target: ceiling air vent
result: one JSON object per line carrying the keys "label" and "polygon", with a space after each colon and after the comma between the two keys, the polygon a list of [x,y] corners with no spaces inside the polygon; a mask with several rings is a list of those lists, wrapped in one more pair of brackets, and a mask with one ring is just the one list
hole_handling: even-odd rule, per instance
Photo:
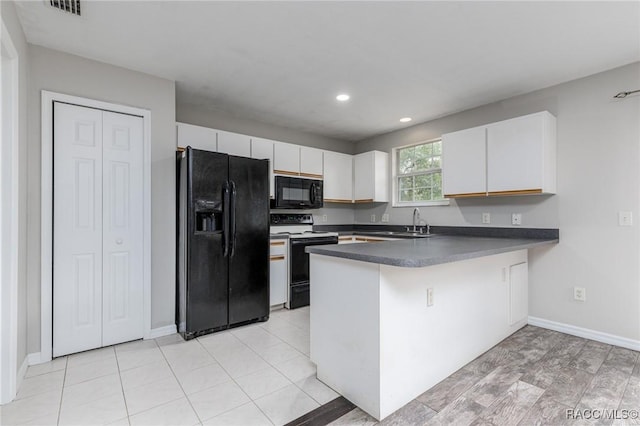
{"label": "ceiling air vent", "polygon": [[51,6],[57,9],[79,16],[81,15],[80,0],[50,0]]}

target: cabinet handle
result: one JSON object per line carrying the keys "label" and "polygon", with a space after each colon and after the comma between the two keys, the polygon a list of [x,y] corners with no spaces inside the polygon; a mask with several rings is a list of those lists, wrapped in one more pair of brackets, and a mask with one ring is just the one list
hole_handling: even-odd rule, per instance
{"label": "cabinet handle", "polygon": [[270,261],[275,261],[284,260],[285,258],[285,256],[284,255],[281,255],[277,256],[270,256]]}
{"label": "cabinet handle", "polygon": [[371,203],[375,200],[371,199],[358,199],[353,202],[355,203]]}
{"label": "cabinet handle", "polygon": [[339,237],[339,241],[343,241],[350,240],[353,238],[351,237]]}
{"label": "cabinet handle", "polygon": [[352,204],[354,200],[340,199],[324,198],[323,200],[324,202],[335,203],[339,203]]}
{"label": "cabinet handle", "polygon": [[450,194],[444,194],[445,199],[446,198],[460,198],[481,197],[486,197],[488,193],[484,192],[478,192],[474,193],[470,193]]}
{"label": "cabinet handle", "polygon": [[320,179],[322,180],[323,179],[323,175],[319,174],[303,173],[302,171],[299,175],[304,177]]}
{"label": "cabinet handle", "polygon": [[296,172],[288,171],[284,170],[280,170],[274,169],[273,172],[275,174],[287,175],[296,176],[300,176],[300,173]]}
{"label": "cabinet handle", "polygon": [[275,242],[270,242],[270,246],[284,246],[285,244],[285,242],[283,241],[277,241]]}
{"label": "cabinet handle", "polygon": [[488,192],[489,197],[490,196],[496,196],[519,195],[523,195],[542,194],[542,189],[526,189],[522,190],[500,191],[494,191]]}

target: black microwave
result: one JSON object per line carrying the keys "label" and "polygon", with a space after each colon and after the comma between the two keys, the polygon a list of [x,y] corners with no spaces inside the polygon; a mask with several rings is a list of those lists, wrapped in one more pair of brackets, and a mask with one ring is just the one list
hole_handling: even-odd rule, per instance
{"label": "black microwave", "polygon": [[271,200],[271,208],[276,209],[314,209],[323,207],[323,181],[305,178],[282,176],[275,176],[275,198]]}

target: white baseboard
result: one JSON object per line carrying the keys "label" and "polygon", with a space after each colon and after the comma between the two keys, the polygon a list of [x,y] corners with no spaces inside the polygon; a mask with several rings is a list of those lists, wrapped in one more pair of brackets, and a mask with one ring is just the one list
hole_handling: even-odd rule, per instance
{"label": "white baseboard", "polygon": [[17,372],[16,379],[16,391],[19,390],[23,380],[26,374],[28,366],[29,366],[28,360],[28,356],[24,358],[23,362]]}
{"label": "white baseboard", "polygon": [[41,352],[36,352],[38,353],[31,353],[27,355],[28,366],[29,365],[35,365],[43,363],[42,359],[41,358]]}
{"label": "white baseboard", "polygon": [[143,338],[145,339],[152,339],[168,335],[173,334],[177,332],[176,326],[177,325],[173,324],[167,326],[151,329],[149,333]]}
{"label": "white baseboard", "polygon": [[584,338],[625,348],[637,351],[640,351],[640,341],[627,338],[602,332],[575,326],[530,316],[528,318],[528,324]]}

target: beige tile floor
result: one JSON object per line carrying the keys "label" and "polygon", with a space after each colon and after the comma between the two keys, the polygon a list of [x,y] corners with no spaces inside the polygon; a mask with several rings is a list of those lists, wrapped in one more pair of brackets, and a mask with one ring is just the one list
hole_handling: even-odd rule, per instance
{"label": "beige tile floor", "polygon": [[269,321],[209,335],[186,342],[178,334],[151,340],[137,341],[58,358],[48,363],[29,367],[15,401],[1,407],[0,424],[5,425],[186,425],[282,425],[337,397],[336,393],[315,378],[316,366],[309,361],[309,308],[273,312]]}

